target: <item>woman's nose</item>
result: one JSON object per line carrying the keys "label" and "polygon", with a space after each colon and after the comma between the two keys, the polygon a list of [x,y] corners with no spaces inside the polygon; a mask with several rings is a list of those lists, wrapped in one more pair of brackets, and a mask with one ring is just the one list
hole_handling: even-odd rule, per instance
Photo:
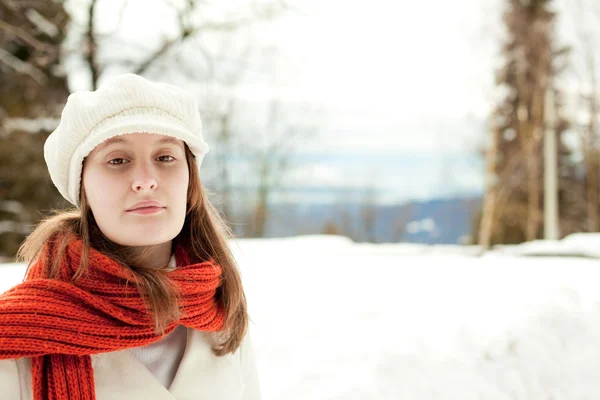
{"label": "woman's nose", "polygon": [[146,168],[140,168],[137,172],[132,184],[132,189],[137,192],[154,191],[157,187],[157,181],[153,173],[152,174],[150,169]]}
{"label": "woman's nose", "polygon": [[145,179],[143,180],[136,180],[133,185],[133,187],[134,191],[138,192],[151,191],[157,188],[157,184],[155,179]]}

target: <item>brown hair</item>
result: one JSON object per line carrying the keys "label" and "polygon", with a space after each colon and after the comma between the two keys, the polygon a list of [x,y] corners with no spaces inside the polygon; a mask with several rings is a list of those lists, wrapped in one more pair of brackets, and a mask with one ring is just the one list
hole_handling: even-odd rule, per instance
{"label": "brown hair", "polygon": [[[174,286],[162,269],[144,268],[139,264],[150,251],[150,247],[140,254],[134,255],[127,247],[118,245],[104,236],[96,223],[86,198],[85,190],[82,184],[80,196],[80,209],[57,211],[42,221],[20,246],[17,257],[29,264],[28,270],[39,256],[44,245],[55,237],[63,237],[58,246],[57,258],[49,261],[48,278],[57,278],[60,274],[59,261],[68,244],[68,234],[73,233],[80,237],[84,244],[80,266],[72,279],[76,280],[88,271],[87,256],[90,246],[118,261],[133,272],[137,279],[136,284],[147,305],[148,311],[153,313],[156,332],[162,335],[168,323],[179,318],[178,295]],[[193,261],[198,262],[212,259],[222,267],[222,283],[217,292],[217,299],[223,303],[225,311],[225,325],[220,334],[220,339],[212,348],[214,355],[221,356],[233,352],[238,348],[247,330],[248,320],[246,300],[239,271],[227,242],[233,235],[216,208],[208,199],[201,183],[196,161],[189,148],[185,145],[186,158],[189,172],[189,181],[187,197],[187,210],[183,228],[174,241],[187,249]]]}

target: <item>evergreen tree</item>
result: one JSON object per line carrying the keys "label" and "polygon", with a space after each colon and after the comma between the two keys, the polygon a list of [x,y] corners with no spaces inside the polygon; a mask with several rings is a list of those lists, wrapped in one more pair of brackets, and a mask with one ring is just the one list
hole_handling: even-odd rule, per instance
{"label": "evergreen tree", "polygon": [[547,109],[546,90],[553,90],[555,102],[552,107],[557,119],[556,129],[558,141],[558,151],[560,228],[562,235],[579,230],[584,217],[579,211],[578,203],[582,188],[581,181],[577,175],[577,166],[573,163],[570,149],[564,146],[562,139],[569,123],[562,114],[563,96],[556,79],[567,65],[568,48],[557,48],[554,34],[556,15],[551,8],[552,0],[506,0],[506,8],[503,19],[508,37],[502,48],[504,63],[497,73],[496,82],[503,95],[490,117],[490,146],[487,156],[487,174],[489,179],[484,198],[483,209],[477,222],[479,242],[485,246],[497,243],[518,243],[540,238],[543,232],[543,142]]}
{"label": "evergreen tree", "polygon": [[12,257],[25,237],[40,218],[40,214],[54,206],[63,206],[62,198],[52,184],[43,157],[43,145],[47,136],[52,129],[68,96],[65,74],[60,69],[60,47],[63,41],[68,18],[61,2],[41,0],[23,2],[0,0],[0,19],[3,25],[0,31],[0,256]]}

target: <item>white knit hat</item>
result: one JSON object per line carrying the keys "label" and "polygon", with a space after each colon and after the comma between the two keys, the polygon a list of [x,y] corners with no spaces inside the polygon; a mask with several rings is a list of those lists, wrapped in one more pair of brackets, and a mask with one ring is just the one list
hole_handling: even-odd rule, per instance
{"label": "white knit hat", "polygon": [[202,135],[202,125],[197,103],[190,93],[176,86],[162,83],[153,82],[134,74],[123,74],[111,79],[94,91],[81,91],[73,93],[69,96],[62,113],[59,125],[49,136],[44,145],[44,156],[52,181],[64,198],[79,208],[79,199],[83,159],[97,146],[106,140],[119,135],[138,132],[160,134],[183,140],[188,146],[195,157],[199,168],[209,148]]}

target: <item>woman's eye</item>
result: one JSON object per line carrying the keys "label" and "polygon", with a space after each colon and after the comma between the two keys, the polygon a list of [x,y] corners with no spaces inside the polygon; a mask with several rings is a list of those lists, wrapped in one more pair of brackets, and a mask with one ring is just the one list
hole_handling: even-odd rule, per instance
{"label": "woman's eye", "polygon": [[123,164],[127,162],[125,159],[121,158],[116,158],[109,161],[109,164],[114,165],[118,165]]}
{"label": "woman's eye", "polygon": [[173,157],[169,155],[158,156],[157,158],[159,161],[168,162],[174,161],[174,157]]}

